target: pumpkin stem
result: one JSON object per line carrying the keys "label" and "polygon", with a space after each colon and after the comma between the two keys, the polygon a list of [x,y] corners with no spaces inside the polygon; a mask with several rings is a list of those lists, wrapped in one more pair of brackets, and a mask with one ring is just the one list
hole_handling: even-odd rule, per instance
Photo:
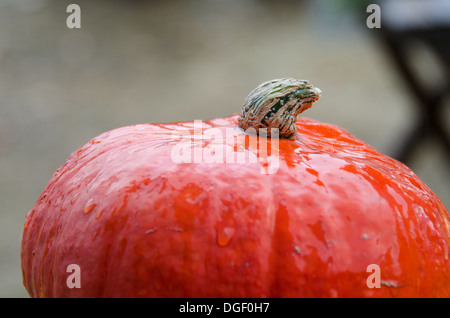
{"label": "pumpkin stem", "polygon": [[[280,138],[290,138],[294,136],[297,130],[295,123],[300,113],[309,108],[320,98],[321,90],[312,86],[310,82],[306,80],[299,80],[292,78],[283,78],[269,81],[263,83],[256,88],[248,95],[238,118],[238,125],[244,130],[255,129],[258,134],[270,136],[272,128],[278,129],[278,134]],[[265,129],[260,131],[261,127]]]}

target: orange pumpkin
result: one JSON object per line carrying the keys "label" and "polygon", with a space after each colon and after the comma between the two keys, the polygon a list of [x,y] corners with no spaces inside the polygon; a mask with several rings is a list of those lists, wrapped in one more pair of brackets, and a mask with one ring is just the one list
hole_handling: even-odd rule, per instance
{"label": "orange pumpkin", "polygon": [[[101,134],[72,154],[56,172],[30,212],[26,215],[21,252],[24,284],[31,297],[399,297],[450,297],[450,219],[448,211],[432,191],[405,165],[382,154],[339,127],[297,116],[319,99],[320,91],[308,82],[286,78],[263,83],[248,96],[241,114],[202,123],[142,124],[120,128]],[[72,264],[78,265],[80,286],[70,286],[68,267]]]}

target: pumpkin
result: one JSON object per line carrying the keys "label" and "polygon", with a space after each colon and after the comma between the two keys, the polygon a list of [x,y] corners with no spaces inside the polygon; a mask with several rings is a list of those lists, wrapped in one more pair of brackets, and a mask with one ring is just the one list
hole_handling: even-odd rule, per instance
{"label": "pumpkin", "polygon": [[263,83],[248,95],[241,113],[203,122],[189,122],[142,124],[119,128],[99,135],[73,153],[57,171],[26,217],[23,234],[21,255],[24,286],[31,297],[339,297],[450,297],[450,218],[447,210],[435,194],[405,165],[380,153],[342,128],[298,115],[318,100],[321,92],[306,80],[284,78]]}

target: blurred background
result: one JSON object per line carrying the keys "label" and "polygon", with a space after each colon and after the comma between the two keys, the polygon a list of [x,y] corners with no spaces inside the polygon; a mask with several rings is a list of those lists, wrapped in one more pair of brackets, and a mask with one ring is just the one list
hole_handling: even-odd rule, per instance
{"label": "blurred background", "polygon": [[[22,283],[20,264],[20,244],[25,215],[32,207],[55,171],[73,151],[102,132],[126,125],[148,122],[168,122],[221,117],[238,112],[246,95],[259,84],[267,80],[288,76],[309,80],[323,91],[322,99],[303,116],[341,126],[385,154],[396,157],[426,112],[410,88],[380,33],[387,25],[384,15],[396,18],[395,13],[381,6],[381,29],[369,29],[366,25],[367,12],[363,1],[316,0],[312,1],[214,0],[131,1],[105,0],[88,1],[82,0],[0,0],[0,297],[28,297]],[[450,165],[444,142],[431,134],[424,137],[405,162],[450,208]],[[419,74],[427,90],[445,85],[448,93],[448,77],[438,55],[420,41],[412,41],[408,50],[414,63],[414,74]],[[71,2],[81,6],[81,29],[68,29],[66,8]],[[444,130],[449,128],[448,100],[443,100],[438,117]]]}

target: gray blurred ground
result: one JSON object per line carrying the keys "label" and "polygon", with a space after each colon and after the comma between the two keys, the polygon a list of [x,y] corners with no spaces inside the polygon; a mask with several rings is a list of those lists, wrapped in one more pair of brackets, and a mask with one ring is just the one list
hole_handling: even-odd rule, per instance
{"label": "gray blurred ground", "polygon": [[[370,31],[347,10],[326,5],[333,1],[315,1],[313,6],[304,1],[281,1],[276,5],[268,1],[215,1],[211,0],[183,1],[92,1],[0,0],[0,297],[27,297],[22,284],[20,265],[20,243],[25,215],[32,207],[54,172],[74,150],[98,134],[117,127],[144,122],[166,122],[221,117],[237,112],[249,91],[263,81],[286,76],[308,79],[323,90],[323,98],[305,116],[341,126],[384,153],[391,154],[415,120],[414,103]],[[423,146],[410,166],[436,193],[449,208],[449,168],[443,153],[437,145],[430,142]],[[66,6],[74,2],[82,8],[82,29],[76,30],[66,28]],[[440,72],[425,51],[421,67],[432,75]]]}

